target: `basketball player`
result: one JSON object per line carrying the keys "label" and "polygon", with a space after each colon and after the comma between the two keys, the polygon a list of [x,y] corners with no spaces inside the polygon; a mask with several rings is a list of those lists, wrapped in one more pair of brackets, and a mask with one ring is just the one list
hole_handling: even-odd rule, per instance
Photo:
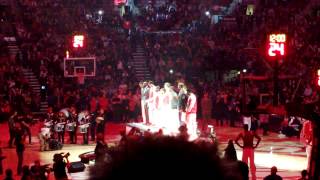
{"label": "basketball player", "polygon": [[151,124],[155,124],[155,103],[156,91],[156,87],[151,80],[150,82],[149,80],[148,85],[149,90],[148,93],[149,93],[147,103],[148,109],[148,113],[149,123]]}
{"label": "basketball player", "polygon": [[171,104],[170,113],[170,118],[171,118],[170,122],[172,130],[172,132],[176,132],[177,134],[178,130],[179,126],[180,126],[179,119],[178,102],[178,96],[176,92],[175,93],[174,88],[175,87],[171,86],[169,91],[170,93],[170,106]]}
{"label": "basketball player", "polygon": [[179,83],[178,86],[179,91],[178,98],[178,104],[179,116],[179,120],[180,124],[185,123],[186,119],[186,111],[185,113],[188,98],[187,94],[187,90],[186,86],[182,83]]}
{"label": "basketball player", "polygon": [[140,82],[139,85],[141,89],[141,106],[143,122],[145,124],[149,124],[148,109],[147,101],[149,97],[148,98],[149,94],[149,87],[147,86],[147,82]]}
{"label": "basketball player", "polygon": [[189,91],[187,93],[188,96],[186,110],[186,123],[188,130],[188,132],[191,138],[196,138],[197,134],[197,121],[196,117],[197,113],[197,100],[196,96],[193,92]]}
{"label": "basketball player", "polygon": [[163,120],[162,118],[163,127],[170,131],[171,133],[171,123],[172,119],[170,111],[171,111],[171,87],[170,83],[166,82],[164,85],[164,90],[162,106]]}

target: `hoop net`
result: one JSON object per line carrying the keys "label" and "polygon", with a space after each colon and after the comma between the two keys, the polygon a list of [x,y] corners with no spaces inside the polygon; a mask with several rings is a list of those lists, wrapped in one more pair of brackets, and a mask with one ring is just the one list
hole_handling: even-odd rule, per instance
{"label": "hoop net", "polygon": [[85,80],[85,77],[83,73],[79,73],[78,72],[77,77],[78,84],[83,85]]}

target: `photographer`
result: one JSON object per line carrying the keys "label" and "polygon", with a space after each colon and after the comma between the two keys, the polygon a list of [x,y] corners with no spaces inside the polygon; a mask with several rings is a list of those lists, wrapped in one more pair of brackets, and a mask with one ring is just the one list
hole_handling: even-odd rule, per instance
{"label": "photographer", "polygon": [[68,153],[64,155],[62,154],[64,153],[59,153],[61,154],[55,154],[53,160],[54,162],[53,167],[54,175],[56,180],[67,180],[68,178],[66,171],[66,167],[69,166],[69,162],[68,158],[70,154]]}

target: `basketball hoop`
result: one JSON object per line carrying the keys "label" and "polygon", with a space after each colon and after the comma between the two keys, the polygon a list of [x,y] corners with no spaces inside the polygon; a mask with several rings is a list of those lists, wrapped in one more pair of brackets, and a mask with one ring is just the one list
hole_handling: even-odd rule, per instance
{"label": "basketball hoop", "polygon": [[64,58],[64,76],[68,78],[72,78],[78,82],[78,84],[83,85],[85,82],[85,77],[94,77],[96,74],[96,62],[94,57],[76,57],[72,58]]}

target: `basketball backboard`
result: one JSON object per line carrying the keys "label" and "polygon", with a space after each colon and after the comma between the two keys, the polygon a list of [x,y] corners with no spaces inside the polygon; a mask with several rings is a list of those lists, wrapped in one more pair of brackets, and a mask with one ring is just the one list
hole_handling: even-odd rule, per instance
{"label": "basketball backboard", "polygon": [[88,77],[92,77],[96,75],[96,61],[94,57],[76,57],[72,58],[65,58],[64,61],[64,76],[67,77],[76,77],[81,76]]}

